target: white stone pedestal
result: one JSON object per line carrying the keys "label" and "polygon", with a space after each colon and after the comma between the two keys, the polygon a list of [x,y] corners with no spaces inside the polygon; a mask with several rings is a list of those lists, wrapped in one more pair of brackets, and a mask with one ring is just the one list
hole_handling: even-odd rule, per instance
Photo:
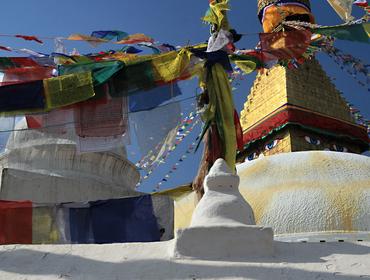
{"label": "white stone pedestal", "polygon": [[238,188],[239,184],[239,176],[232,174],[224,159],[218,159],[213,166],[205,180],[204,184],[205,194],[194,211],[190,228],[178,230],[172,251],[172,256],[176,258],[189,258],[210,259],[262,257],[271,256],[273,253],[273,232],[271,228],[267,228],[255,225],[253,212],[250,206],[243,198],[239,192]]}

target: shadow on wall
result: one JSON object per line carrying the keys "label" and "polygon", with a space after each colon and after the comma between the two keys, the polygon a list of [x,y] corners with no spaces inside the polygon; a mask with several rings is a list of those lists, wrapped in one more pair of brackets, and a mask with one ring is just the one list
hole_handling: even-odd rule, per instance
{"label": "shadow on wall", "polygon": [[[352,280],[359,279],[359,276],[352,276],[333,271],[322,272],[302,268],[303,263],[310,263],[311,269],[316,262],[315,270],[323,266],[325,262],[322,258],[335,254],[352,254],[357,255],[370,254],[370,248],[356,244],[347,243],[339,244],[297,244],[277,243],[277,254],[274,258],[261,260],[264,264],[237,262],[227,264],[217,261],[198,261],[161,259],[132,260],[128,257],[124,257],[125,251],[118,249],[108,254],[110,258],[114,258],[116,262],[99,261],[76,255],[78,250],[84,256],[82,247],[65,246],[61,247],[56,246],[52,249],[59,252],[60,254],[46,252],[27,249],[17,249],[17,246],[10,246],[0,253],[0,276],[1,280],[4,272],[16,273],[29,276],[24,279],[39,279],[40,275],[48,275],[60,279],[147,279],[178,279],[221,278],[225,277],[234,278],[243,278],[263,280],[280,279],[321,279]],[[94,258],[94,250],[89,248],[89,256]]]}

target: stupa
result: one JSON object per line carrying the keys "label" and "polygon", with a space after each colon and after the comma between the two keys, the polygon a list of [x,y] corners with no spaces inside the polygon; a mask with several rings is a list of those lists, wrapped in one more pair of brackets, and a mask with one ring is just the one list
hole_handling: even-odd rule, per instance
{"label": "stupa", "polygon": [[96,200],[141,195],[134,188],[139,179],[139,174],[135,167],[127,158],[124,146],[105,152],[78,153],[74,137],[69,133],[63,135],[59,134],[36,130],[29,130],[25,120],[18,122],[15,130],[10,135],[5,151],[1,156],[0,161],[2,173],[0,193],[0,199],[7,200],[30,200],[37,203],[46,203],[81,202]]}
{"label": "stupa", "polygon": [[[240,191],[253,208],[257,224],[274,227],[275,239],[285,241],[355,241],[370,240],[370,233],[370,158],[359,154],[369,149],[369,139],[366,128],[357,124],[351,115],[349,107],[315,58],[307,61],[297,69],[289,69],[277,66],[257,76],[241,114],[241,123],[243,128],[244,150],[239,155],[238,173],[241,179]],[[263,1],[258,1],[261,7]],[[310,1],[304,1],[306,6]]]}

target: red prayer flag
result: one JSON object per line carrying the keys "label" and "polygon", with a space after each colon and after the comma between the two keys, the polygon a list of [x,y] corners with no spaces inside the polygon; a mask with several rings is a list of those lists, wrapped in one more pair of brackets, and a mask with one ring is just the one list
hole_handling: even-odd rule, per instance
{"label": "red prayer flag", "polygon": [[1,66],[1,70],[4,75],[0,83],[0,86],[23,83],[42,80],[47,78],[51,78],[53,73],[54,67],[48,66],[42,66],[32,59],[24,57],[13,57],[11,58],[7,58],[7,63],[2,65]]}
{"label": "red prayer flag", "polygon": [[15,35],[15,37],[25,39],[23,40],[31,41],[35,41],[41,44],[43,44],[43,41],[42,41],[36,37],[35,36],[19,35]]}
{"label": "red prayer flag", "polygon": [[0,201],[0,244],[32,244],[32,201],[21,201],[17,202],[9,201]]}
{"label": "red prayer flag", "polygon": [[43,127],[43,119],[41,115],[37,115],[33,116],[29,115],[30,116],[26,116],[27,127],[31,129],[38,129]]}
{"label": "red prayer flag", "polygon": [[90,100],[79,103],[75,107],[76,133],[81,137],[103,137],[121,135],[125,133],[127,126],[127,108],[126,97],[118,98],[112,98],[107,95],[103,98],[106,102],[102,102],[102,100]]}
{"label": "red prayer flag", "polygon": [[12,49],[8,47],[0,46],[0,50],[8,51],[12,51]]}
{"label": "red prayer flag", "polygon": [[242,151],[244,147],[243,135],[243,131],[241,126],[240,121],[238,114],[236,110],[234,110],[234,123],[236,132],[237,148],[240,151]]}
{"label": "red prayer flag", "polygon": [[367,7],[368,5],[368,4],[367,0],[357,0],[352,4],[362,7]]}

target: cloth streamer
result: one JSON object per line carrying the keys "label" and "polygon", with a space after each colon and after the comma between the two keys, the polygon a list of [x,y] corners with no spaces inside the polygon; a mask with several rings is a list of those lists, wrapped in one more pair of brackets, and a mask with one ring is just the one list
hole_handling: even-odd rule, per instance
{"label": "cloth streamer", "polygon": [[189,71],[188,68],[190,64],[192,56],[192,53],[186,49],[182,49],[178,52],[174,51],[153,57],[153,59],[151,60],[156,81],[162,81],[165,83],[177,80],[190,78],[194,73],[193,71]]}
{"label": "cloth streamer", "polygon": [[28,201],[17,202],[5,201],[0,200],[0,244],[32,244],[32,203]]}
{"label": "cloth streamer", "polygon": [[108,40],[107,40],[95,37],[85,35],[81,34],[71,34],[67,39],[67,40],[78,41],[85,41],[89,43],[90,44],[95,47],[101,43],[104,43],[110,41]]}
{"label": "cloth streamer", "polygon": [[39,111],[43,111],[45,108],[45,101],[44,90],[42,81],[33,81],[35,82],[30,82],[12,85],[2,86],[0,88],[0,111],[6,114],[21,114],[25,112]]}
{"label": "cloth streamer", "polygon": [[216,63],[208,71],[205,83],[208,92],[209,100],[209,105],[202,117],[207,127],[207,124],[215,123],[219,134],[225,161],[226,161],[232,171],[235,169],[235,161],[237,144],[236,139],[236,134],[234,122],[234,105],[231,92],[231,87],[228,81],[228,78],[223,68],[220,64]]}
{"label": "cloth streamer", "polygon": [[352,15],[351,17],[352,10],[353,0],[326,0],[340,17],[343,20],[347,22],[353,19]]}
{"label": "cloth streamer", "polygon": [[91,33],[91,37],[100,38],[100,39],[111,40],[115,38],[119,41],[128,36],[130,34],[126,33],[127,32],[112,30],[114,31],[94,31]]}
{"label": "cloth streamer", "polygon": [[249,74],[256,70],[256,63],[252,61],[235,60],[234,62],[245,74]]}
{"label": "cloth streamer", "polygon": [[[44,133],[46,138],[49,133],[54,137],[57,136],[65,135],[70,132],[69,127],[74,126],[75,121],[74,120],[74,115],[73,106],[67,106],[67,107],[55,109],[50,111],[39,114],[27,115],[26,116],[27,127],[31,129],[36,129]],[[75,138],[71,134],[71,141]]]}
{"label": "cloth streamer", "polygon": [[27,41],[34,41],[38,43],[43,44],[43,41],[42,41],[36,37],[35,36],[19,35],[15,35],[16,38],[21,38]]}
{"label": "cloth streamer", "polygon": [[217,31],[221,29],[228,30],[230,29],[226,14],[226,13],[229,9],[229,1],[227,0],[210,0],[209,3],[209,8],[206,14],[202,19],[204,21],[210,24],[217,26]]}
{"label": "cloth streamer", "polygon": [[95,243],[147,242],[160,240],[160,233],[156,217],[154,216],[152,199],[150,195],[143,196],[82,203],[48,204],[35,204],[29,201],[20,202],[0,201],[0,244],[72,244]]}
{"label": "cloth streamer", "polygon": [[119,61],[114,61],[94,62],[89,60],[87,61],[73,64],[59,65],[58,68],[59,74],[62,75],[77,73],[86,72],[91,72],[94,84],[94,86],[100,85],[106,82],[115,74],[124,67],[123,63]]}
{"label": "cloth streamer", "polygon": [[149,37],[144,34],[138,33],[139,34],[135,34],[129,35],[121,40],[117,41],[116,44],[135,44],[145,42],[153,43],[154,41],[153,39]]}
{"label": "cloth streamer", "polygon": [[314,33],[320,34],[325,36],[329,36],[342,40],[354,41],[359,42],[368,43],[370,42],[369,38],[370,30],[370,23],[361,23],[363,24],[341,25],[329,27],[322,27],[314,29],[311,31]]}
{"label": "cloth streamer", "polygon": [[127,126],[127,104],[126,97],[122,98],[112,98],[107,95],[103,99],[93,100],[89,100],[79,103],[74,106],[75,119],[76,123],[76,133],[81,137],[103,137],[121,135],[125,133]]}
{"label": "cloth streamer", "polygon": [[53,73],[54,67],[50,66],[43,67],[32,59],[20,57],[18,59],[17,57],[11,58],[5,57],[0,59],[0,71],[4,74],[0,82],[0,86],[16,84],[22,83],[42,80],[47,78],[51,78]]}
{"label": "cloth streamer", "polygon": [[89,99],[95,95],[93,87],[91,73],[89,72],[82,73],[74,74],[60,76],[55,78],[45,79],[43,82],[45,93],[47,109],[52,109],[69,105],[82,101]]}
{"label": "cloth streamer", "polygon": [[145,60],[131,63],[124,63],[124,67],[113,76],[109,83],[110,87],[110,95],[113,97],[127,96],[135,92],[144,90],[148,90],[156,87],[156,83],[154,77],[153,69],[152,65],[150,61]]}
{"label": "cloth streamer", "polygon": [[178,96],[182,94],[180,89],[176,82],[175,84],[164,85],[166,86],[157,87],[151,90],[147,91],[143,91],[133,94],[129,96],[129,111],[134,112],[153,109],[159,105],[170,99]]}

